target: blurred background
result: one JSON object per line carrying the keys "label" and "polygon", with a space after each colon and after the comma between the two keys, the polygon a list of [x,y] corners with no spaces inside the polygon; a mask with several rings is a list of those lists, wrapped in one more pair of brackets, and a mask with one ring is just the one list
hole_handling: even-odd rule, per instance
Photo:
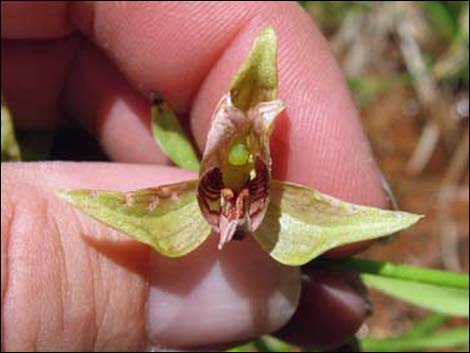
{"label": "blurred background", "polygon": [[[414,265],[468,272],[469,264],[469,123],[469,3],[465,1],[390,1],[305,1],[300,3],[313,18],[327,38],[354,95],[367,134],[371,142],[376,157],[390,184],[399,208],[427,215],[424,220],[384,246],[375,246],[363,255],[370,259],[401,262]],[[429,313],[373,291],[374,313],[360,331],[359,336],[387,337],[400,335]],[[462,320],[451,320],[451,325],[463,324]]]}

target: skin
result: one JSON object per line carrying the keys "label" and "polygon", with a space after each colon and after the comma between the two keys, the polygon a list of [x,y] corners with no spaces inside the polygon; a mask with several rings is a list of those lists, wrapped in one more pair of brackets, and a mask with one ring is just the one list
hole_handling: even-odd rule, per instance
{"label": "skin", "polygon": [[[378,172],[343,79],[323,37],[307,15],[294,3],[245,2],[204,4],[185,2],[137,3],[38,3],[2,1],[1,6],[1,69],[2,91],[10,106],[17,126],[24,127],[56,126],[64,112],[83,123],[98,139],[113,163],[1,163],[1,258],[2,350],[139,350],[151,347],[217,347],[245,340],[259,334],[278,330],[288,322],[299,304],[300,279],[297,269],[280,266],[269,258],[251,238],[217,251],[217,238],[211,237],[199,250],[178,262],[157,256],[145,247],[90,219],[53,196],[58,188],[93,188],[127,190],[174,182],[194,177],[191,173],[165,166],[169,162],[153,141],[149,129],[149,93],[159,91],[179,113],[187,118],[198,147],[203,148],[213,110],[245,56],[252,40],[268,22],[275,28],[279,37],[279,94],[288,108],[277,123],[272,136],[273,177],[313,186],[321,191],[352,202],[382,207],[385,203]],[[303,293],[297,314],[284,329],[284,336],[295,342],[325,345],[325,337],[333,337],[328,344],[339,343],[354,332],[366,316],[366,307],[360,290],[345,275],[316,275],[311,269],[304,275],[315,280]],[[316,338],[320,326],[342,331]],[[364,247],[355,245],[335,252],[344,256]],[[312,333],[304,330],[299,335],[287,334],[300,325],[311,327]],[[330,304],[330,311],[314,309],[323,301]],[[154,164],[150,165],[129,165],[124,162]]]}

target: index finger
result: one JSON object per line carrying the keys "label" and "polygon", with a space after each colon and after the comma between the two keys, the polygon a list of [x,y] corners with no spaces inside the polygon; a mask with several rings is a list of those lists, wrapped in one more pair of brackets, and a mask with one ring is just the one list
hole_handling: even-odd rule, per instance
{"label": "index finger", "polygon": [[[274,177],[313,186],[322,191],[353,202],[379,206],[385,204],[376,166],[342,76],[324,39],[307,14],[296,3],[259,2],[227,3],[157,2],[131,3],[74,3],[70,10],[70,17],[75,26],[89,37],[118,68],[135,89],[145,94],[154,91],[160,92],[178,112],[191,115],[191,125],[197,144],[202,149],[212,113],[218,100],[227,89],[230,79],[244,59],[254,38],[267,23],[273,26],[279,37],[279,96],[287,106],[287,115],[277,123],[272,140]],[[148,120],[147,112],[122,103],[126,91],[116,89],[115,101],[119,103],[119,109],[99,109],[101,100],[110,98],[101,96],[109,87],[103,86],[103,77],[98,77],[90,67],[94,65],[94,60],[81,60],[82,52],[71,68],[64,94],[70,107],[80,106],[81,118],[91,124],[90,118],[102,113],[103,129],[113,126],[113,138],[103,142],[111,149],[125,149],[134,161],[146,160],[146,150],[123,142],[132,130],[133,141],[148,140],[149,129],[141,129],[141,119]],[[119,132],[119,123],[113,125],[113,121],[121,121],[126,116],[126,128]],[[140,106],[147,104],[144,98],[138,97]],[[128,84],[114,81],[108,85]],[[83,95],[84,90],[96,93]]]}

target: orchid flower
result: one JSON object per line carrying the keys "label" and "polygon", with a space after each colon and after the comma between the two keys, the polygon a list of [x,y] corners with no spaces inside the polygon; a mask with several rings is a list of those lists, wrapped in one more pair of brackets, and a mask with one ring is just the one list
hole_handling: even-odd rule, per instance
{"label": "orchid flower", "polygon": [[[128,192],[85,190],[60,191],[60,195],[83,212],[101,222],[120,231],[135,240],[147,244],[163,256],[180,257],[192,252],[210,236],[220,236],[218,247],[220,251],[232,241],[252,236],[268,254],[281,263],[294,266],[305,264],[328,250],[347,244],[384,237],[413,225],[421,216],[405,212],[392,211],[351,204],[321,193],[311,187],[271,179],[270,135],[276,120],[286,106],[277,96],[277,48],[275,31],[268,26],[256,39],[246,59],[215,109],[200,166],[198,179]],[[182,134],[180,126],[166,103],[156,100],[152,109],[153,119],[162,119],[153,130],[160,147],[179,165],[198,170],[197,155]]]}

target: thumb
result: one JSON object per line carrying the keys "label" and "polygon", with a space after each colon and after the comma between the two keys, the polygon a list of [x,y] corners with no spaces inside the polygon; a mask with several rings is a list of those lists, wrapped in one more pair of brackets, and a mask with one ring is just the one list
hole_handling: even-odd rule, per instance
{"label": "thumb", "polygon": [[130,240],[119,233],[87,217],[55,196],[56,190],[80,188],[129,190],[176,182],[193,177],[190,173],[173,168],[160,166],[144,166],[103,163],[1,163],[1,282],[2,316],[2,351],[105,350],[137,350],[158,347],[182,348],[218,345],[238,341],[277,330],[289,320],[297,305],[300,288],[299,269],[282,266],[273,261],[250,239],[232,244],[221,252],[216,250],[217,237],[212,237],[196,251],[181,259],[171,259],[160,257],[145,246]]}

